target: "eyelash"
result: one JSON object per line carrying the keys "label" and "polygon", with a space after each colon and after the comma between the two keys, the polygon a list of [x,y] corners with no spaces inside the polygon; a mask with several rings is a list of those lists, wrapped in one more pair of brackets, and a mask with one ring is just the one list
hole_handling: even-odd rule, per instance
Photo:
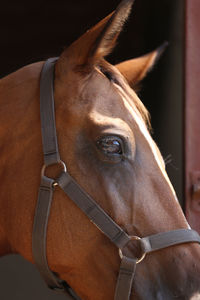
{"label": "eyelash", "polygon": [[113,73],[109,71],[104,69],[104,68],[101,67],[99,68],[103,75],[104,74],[108,79],[108,80],[117,84],[119,84],[118,80],[116,78]]}

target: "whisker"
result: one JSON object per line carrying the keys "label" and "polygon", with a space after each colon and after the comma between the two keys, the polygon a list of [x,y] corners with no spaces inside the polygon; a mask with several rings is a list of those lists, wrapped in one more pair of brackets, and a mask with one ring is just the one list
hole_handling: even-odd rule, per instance
{"label": "whisker", "polygon": [[173,161],[172,156],[173,155],[169,154],[165,157],[167,158],[164,158],[165,165],[166,165],[172,162]]}
{"label": "whisker", "polygon": [[168,154],[164,159],[165,165],[167,165],[165,166],[170,165],[170,167],[171,167],[177,171],[180,169],[175,165],[173,163],[173,159],[171,154]]}

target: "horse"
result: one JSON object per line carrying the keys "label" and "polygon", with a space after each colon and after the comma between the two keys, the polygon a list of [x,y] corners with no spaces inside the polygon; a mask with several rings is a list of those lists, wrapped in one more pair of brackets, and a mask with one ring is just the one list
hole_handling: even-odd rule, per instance
{"label": "horse", "polygon": [[[144,237],[176,230],[191,231],[166,172],[164,160],[157,146],[150,135],[150,127],[149,114],[136,93],[136,87],[154,66],[162,52],[162,47],[141,57],[122,62],[114,66],[108,63],[105,58],[114,48],[118,37],[131,10],[134,0],[123,0],[115,11],[98,23],[62,52],[59,58],[54,61],[55,66],[53,92],[55,103],[56,126],[60,156],[67,167],[67,171],[81,187],[110,218],[118,226],[129,236]],[[43,164],[40,111],[40,80],[44,62],[42,61],[24,67],[0,80],[0,142],[0,180],[1,184],[0,197],[0,256],[17,253],[33,264],[35,263],[32,246],[32,235],[34,224],[34,219],[41,176],[40,171]],[[76,292],[78,296],[85,300],[114,300],[115,288],[121,259],[117,248],[87,217],[54,181],[54,194],[48,222],[46,245],[46,252],[49,269],[57,276],[68,283]],[[130,300],[143,300],[200,299],[200,249],[197,242],[185,242],[149,254],[137,265]],[[55,178],[63,166],[53,164],[42,169],[49,178]],[[132,259],[140,250],[137,245],[131,244],[126,250],[126,254]]]}

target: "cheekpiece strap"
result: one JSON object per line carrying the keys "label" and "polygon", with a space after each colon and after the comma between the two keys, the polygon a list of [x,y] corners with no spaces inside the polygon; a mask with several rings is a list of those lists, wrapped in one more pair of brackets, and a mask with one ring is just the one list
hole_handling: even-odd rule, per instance
{"label": "cheekpiece strap", "polygon": [[41,75],[40,84],[40,110],[41,122],[42,140],[43,144],[44,162],[46,166],[60,162],[60,157],[58,147],[55,118],[54,95],[54,69],[57,58],[51,58],[46,61],[43,67]]}

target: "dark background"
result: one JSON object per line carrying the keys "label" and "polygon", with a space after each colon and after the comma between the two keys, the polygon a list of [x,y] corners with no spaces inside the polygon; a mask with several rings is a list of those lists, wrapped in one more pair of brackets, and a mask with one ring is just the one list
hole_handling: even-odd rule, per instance
{"label": "dark background", "polygon": [[[167,170],[181,202],[183,204],[182,182],[183,172],[182,134],[183,123],[182,119],[183,105],[183,95],[182,91],[183,79],[183,69],[182,65],[183,59],[184,23],[184,0],[136,0],[132,14],[119,39],[118,45],[114,51],[107,59],[114,64],[124,60],[142,55],[160,46],[164,41],[168,41],[169,45],[164,54],[152,73],[144,81],[140,97],[150,112],[152,117],[153,136],[160,148],[164,158],[169,157],[171,161],[167,166]],[[54,56],[58,56],[62,50],[88,29],[112,11],[120,1],[114,0],[107,1],[81,0],[45,0],[41,1],[9,0],[1,4],[0,17],[1,38],[0,57],[1,61],[0,76],[2,77],[25,65]],[[1,299],[6,300],[65,299],[65,297],[56,295],[48,291],[40,279],[36,270],[22,259],[16,256],[8,257],[0,259],[0,277]]]}

